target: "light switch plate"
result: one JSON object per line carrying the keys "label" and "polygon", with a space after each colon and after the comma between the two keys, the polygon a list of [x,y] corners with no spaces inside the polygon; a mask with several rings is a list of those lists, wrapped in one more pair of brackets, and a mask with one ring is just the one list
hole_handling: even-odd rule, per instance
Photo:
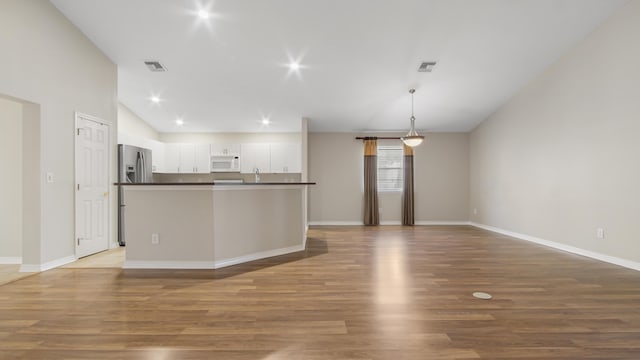
{"label": "light switch plate", "polygon": [[54,173],[50,172],[47,172],[46,175],[46,179],[47,183],[53,183],[54,181]]}

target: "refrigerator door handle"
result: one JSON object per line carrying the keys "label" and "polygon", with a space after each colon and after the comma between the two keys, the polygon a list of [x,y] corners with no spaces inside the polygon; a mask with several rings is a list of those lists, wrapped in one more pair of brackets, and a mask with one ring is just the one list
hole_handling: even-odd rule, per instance
{"label": "refrigerator door handle", "polygon": [[145,152],[141,152],[142,156],[142,181],[140,181],[144,183],[148,181],[148,176],[147,161],[146,157]]}
{"label": "refrigerator door handle", "polygon": [[141,174],[141,178],[140,182],[146,182],[146,160],[144,154],[145,153],[141,151],[140,153],[141,157],[141,170],[142,168]]}
{"label": "refrigerator door handle", "polygon": [[144,179],[143,174],[144,168],[144,164],[142,152],[137,152],[136,157],[136,167],[135,178],[134,182],[139,183]]}

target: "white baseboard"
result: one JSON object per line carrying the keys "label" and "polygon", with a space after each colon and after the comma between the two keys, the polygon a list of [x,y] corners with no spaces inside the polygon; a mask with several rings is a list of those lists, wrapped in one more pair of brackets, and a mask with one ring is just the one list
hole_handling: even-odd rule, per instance
{"label": "white baseboard", "polygon": [[5,265],[14,264],[21,264],[22,262],[22,257],[0,257],[0,264],[7,264]]}
{"label": "white baseboard", "polygon": [[52,269],[61,266],[68,264],[77,260],[76,255],[72,255],[57,259],[41,264],[22,264],[19,271],[22,272],[40,272]]}
{"label": "white baseboard", "polygon": [[[363,222],[351,221],[310,221],[308,225],[315,226],[362,226],[365,224]],[[470,225],[469,221],[416,221],[414,225],[421,225],[419,226],[428,225]],[[381,221],[379,226],[397,225],[401,225],[401,221]]]}
{"label": "white baseboard", "polygon": [[302,251],[305,248],[302,244],[290,247],[266,251],[229,259],[214,261],[144,261],[126,260],[123,265],[123,269],[217,269],[270,257],[282,255],[294,252]]}
{"label": "white baseboard", "polygon": [[123,265],[123,269],[214,269],[215,265],[213,261],[144,261],[126,260]]}
{"label": "white baseboard", "polygon": [[424,226],[431,226],[438,225],[445,226],[449,225],[454,226],[466,225],[470,225],[470,221],[417,221],[416,220],[415,225]]}
{"label": "white baseboard", "polygon": [[282,255],[295,252],[302,251],[305,249],[305,245],[295,245],[295,246],[284,248],[255,253],[239,257],[228,259],[223,260],[215,261],[215,267],[216,269],[234,265],[248,262],[261,259]]}
{"label": "white baseboard", "polygon": [[361,221],[310,221],[309,224],[311,226],[361,226],[365,224]]}
{"label": "white baseboard", "polygon": [[635,270],[640,271],[640,263],[620,258],[583,249],[568,245],[547,240],[495,227],[473,222],[469,222],[470,225],[490,231],[498,233],[553,248],[602,261]]}

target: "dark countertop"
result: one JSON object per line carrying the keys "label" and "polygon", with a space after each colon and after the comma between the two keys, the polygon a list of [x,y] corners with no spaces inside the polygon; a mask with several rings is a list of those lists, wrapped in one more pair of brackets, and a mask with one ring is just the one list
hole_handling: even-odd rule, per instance
{"label": "dark countertop", "polygon": [[133,186],[177,186],[175,185],[184,186],[194,186],[198,185],[203,186],[203,185],[210,186],[232,186],[255,185],[316,185],[316,182],[257,182],[229,183],[201,182],[171,182],[169,183],[114,183],[114,185]]}

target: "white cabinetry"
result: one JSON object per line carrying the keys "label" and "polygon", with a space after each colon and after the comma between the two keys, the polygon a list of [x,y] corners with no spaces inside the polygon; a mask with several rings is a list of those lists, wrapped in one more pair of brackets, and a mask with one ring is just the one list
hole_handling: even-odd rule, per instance
{"label": "white cabinetry", "polygon": [[180,161],[179,172],[182,173],[195,173],[195,145],[188,143],[179,144],[179,157]]}
{"label": "white cabinetry", "polygon": [[229,156],[233,155],[235,156],[240,154],[240,144],[211,144],[211,155],[214,156]]}
{"label": "white cabinetry", "polygon": [[145,148],[148,148],[152,150],[152,172],[157,173],[164,172],[165,162],[165,143],[155,140],[147,139]]}
{"label": "white cabinetry", "polygon": [[165,172],[172,173],[210,173],[210,149],[209,144],[175,143],[167,143],[165,146]]}
{"label": "white cabinetry", "polygon": [[194,173],[210,173],[211,169],[210,168],[211,155],[210,148],[210,144],[194,144]]}
{"label": "white cabinetry", "polygon": [[250,144],[242,144],[241,149],[241,173],[254,173],[256,168],[262,173],[301,173],[301,145],[298,143],[254,143]]}
{"label": "white cabinetry", "polygon": [[296,143],[272,143],[270,146],[270,168],[272,173],[301,173],[301,145]]}
{"label": "white cabinetry", "polygon": [[165,160],[164,171],[167,173],[179,173],[181,163],[180,162],[180,144],[176,143],[165,143]]}
{"label": "white cabinetry", "polygon": [[241,144],[241,155],[240,159],[241,167],[241,173],[254,173],[257,169],[262,173],[268,173],[271,171],[270,166],[270,144],[258,143]]}

